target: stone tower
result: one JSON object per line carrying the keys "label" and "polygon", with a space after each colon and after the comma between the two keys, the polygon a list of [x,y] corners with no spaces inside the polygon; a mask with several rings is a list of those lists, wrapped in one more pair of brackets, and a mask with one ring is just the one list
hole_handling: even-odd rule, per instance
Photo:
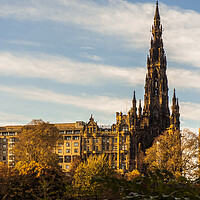
{"label": "stone tower", "polygon": [[144,108],[143,110],[144,122],[150,127],[151,131],[157,132],[158,134],[163,131],[169,126],[170,120],[170,116],[168,104],[168,84],[166,72],[166,64],[167,66],[166,58],[163,46],[162,33],[162,26],[160,23],[160,18],[158,6],[158,2],[157,2],[155,15],[154,20],[154,24],[152,27],[151,48],[149,49],[150,56],[147,57],[147,69],[148,71],[146,75],[145,91],[144,100]]}
{"label": "stone tower", "polygon": [[129,112],[128,111],[129,130],[132,136],[131,139],[131,149],[132,165],[137,168],[139,157],[140,151],[145,152],[145,150],[151,146],[155,138],[162,133],[168,128],[171,127],[175,130],[180,130],[180,119],[179,109],[178,98],[176,98],[175,89],[174,90],[174,94],[172,100],[172,112],[170,117],[169,105],[168,88],[168,81],[166,72],[167,64],[165,52],[163,47],[162,30],[162,26],[160,22],[160,17],[158,5],[158,1],[156,4],[156,9],[154,19],[154,24],[152,27],[152,34],[149,53],[149,56],[147,56],[147,71],[145,83],[144,106],[142,111],[141,100],[139,100],[139,106],[137,109],[137,103],[136,96],[134,91],[133,97],[132,106]]}

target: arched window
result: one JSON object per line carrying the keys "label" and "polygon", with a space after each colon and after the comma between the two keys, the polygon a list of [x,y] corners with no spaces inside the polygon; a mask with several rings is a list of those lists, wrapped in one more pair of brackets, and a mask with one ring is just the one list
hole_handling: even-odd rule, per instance
{"label": "arched window", "polygon": [[158,112],[157,107],[153,112],[153,116],[154,120],[157,120],[158,118]]}
{"label": "arched window", "polygon": [[154,80],[154,95],[157,96],[158,94],[158,79],[156,77]]}
{"label": "arched window", "polygon": [[156,68],[153,73],[153,77],[154,81],[153,84],[153,91],[155,96],[158,96],[159,87],[158,82],[158,74]]}

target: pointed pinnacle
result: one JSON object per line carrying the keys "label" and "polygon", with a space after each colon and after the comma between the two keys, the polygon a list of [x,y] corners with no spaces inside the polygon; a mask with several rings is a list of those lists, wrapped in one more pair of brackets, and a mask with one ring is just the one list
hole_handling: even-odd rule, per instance
{"label": "pointed pinnacle", "polygon": [[156,8],[155,15],[154,19],[160,19],[159,11],[158,4],[158,0],[156,3]]}
{"label": "pointed pinnacle", "polygon": [[139,99],[139,106],[141,109],[141,99]]}
{"label": "pointed pinnacle", "polygon": [[175,87],[174,90],[172,101],[174,106],[176,105],[176,98]]}
{"label": "pointed pinnacle", "polygon": [[135,94],[135,90],[134,89],[133,100],[136,100]]}
{"label": "pointed pinnacle", "polygon": [[179,107],[179,102],[177,97],[177,107]]}
{"label": "pointed pinnacle", "polygon": [[93,117],[91,113],[90,121],[93,120]]}
{"label": "pointed pinnacle", "polygon": [[176,96],[175,87],[174,90],[173,98],[176,99]]}

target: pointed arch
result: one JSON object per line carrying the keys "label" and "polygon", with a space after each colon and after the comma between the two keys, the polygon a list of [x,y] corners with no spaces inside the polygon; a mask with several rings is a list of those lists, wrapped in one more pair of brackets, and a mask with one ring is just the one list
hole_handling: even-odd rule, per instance
{"label": "pointed arch", "polygon": [[157,69],[154,69],[153,76],[153,92],[154,96],[158,96],[159,91],[158,78],[158,74]]}

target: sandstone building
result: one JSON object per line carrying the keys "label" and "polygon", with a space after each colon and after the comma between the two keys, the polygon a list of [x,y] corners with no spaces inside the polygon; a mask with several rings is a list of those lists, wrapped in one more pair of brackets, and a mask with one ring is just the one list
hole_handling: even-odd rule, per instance
{"label": "sandstone building", "polygon": [[[90,155],[106,153],[107,158],[114,168],[122,172],[125,172],[137,168],[141,171],[142,169],[140,160],[146,149],[150,147],[155,137],[156,137],[171,126],[176,130],[180,130],[180,120],[178,98],[176,98],[175,91],[172,101],[172,110],[170,115],[169,107],[168,86],[168,81],[166,73],[167,63],[165,52],[163,47],[162,30],[162,26],[160,22],[160,16],[157,2],[154,20],[154,24],[152,27],[152,36],[150,44],[151,45],[147,59],[147,71],[145,83],[144,106],[141,105],[141,100],[139,100],[139,108],[135,107],[137,103],[135,91],[133,95],[132,106],[127,115],[117,111],[116,116],[116,124],[111,125],[111,128],[99,127],[92,116],[90,118],[88,123],[82,122],[55,124],[55,125],[63,136],[63,143],[58,143],[55,151],[59,157],[59,163],[62,167],[64,171],[68,171],[74,158],[78,155],[85,159]],[[12,150],[12,148],[16,140],[17,135],[21,130],[23,126],[4,126],[0,128],[0,161],[6,163],[10,166],[14,166],[14,156]]]}

